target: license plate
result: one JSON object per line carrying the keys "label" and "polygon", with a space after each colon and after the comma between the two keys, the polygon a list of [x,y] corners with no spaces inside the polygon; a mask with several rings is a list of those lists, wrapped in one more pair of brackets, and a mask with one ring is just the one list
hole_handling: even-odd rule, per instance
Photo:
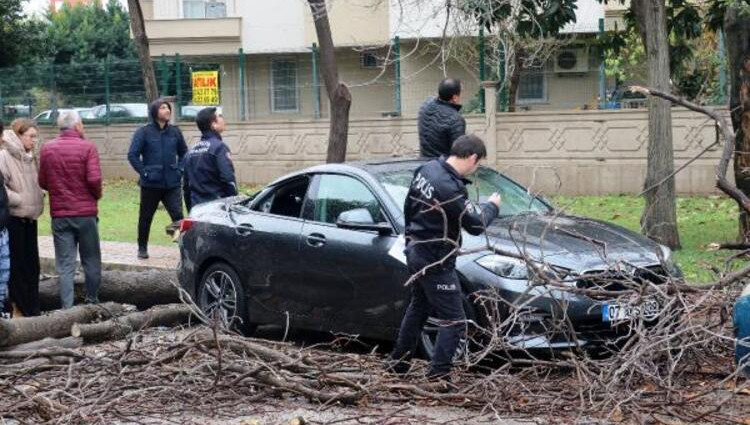
{"label": "license plate", "polygon": [[641,317],[645,319],[652,319],[658,315],[661,308],[657,300],[647,300],[638,305],[617,303],[604,303],[602,306],[602,321],[609,323],[623,321]]}

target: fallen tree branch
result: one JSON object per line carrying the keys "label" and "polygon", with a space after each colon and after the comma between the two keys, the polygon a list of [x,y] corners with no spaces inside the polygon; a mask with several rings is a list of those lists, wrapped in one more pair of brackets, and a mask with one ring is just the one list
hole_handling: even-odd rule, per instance
{"label": "fallen tree branch", "polygon": [[94,343],[109,340],[125,338],[129,333],[149,327],[164,326],[171,327],[187,323],[191,316],[191,311],[188,306],[181,304],[170,304],[153,307],[143,312],[136,312],[97,323],[73,323],[70,332],[73,337],[81,338],[87,343]]}

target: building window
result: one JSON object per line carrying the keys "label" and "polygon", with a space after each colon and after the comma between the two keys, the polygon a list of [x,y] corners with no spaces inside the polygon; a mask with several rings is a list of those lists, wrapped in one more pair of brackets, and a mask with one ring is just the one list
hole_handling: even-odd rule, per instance
{"label": "building window", "polygon": [[183,0],[183,12],[184,18],[189,19],[221,18],[226,17],[226,5],[224,0]]}
{"label": "building window", "polygon": [[378,68],[382,68],[382,61],[378,57],[375,52],[360,52],[360,62],[361,68],[367,69]]}
{"label": "building window", "polygon": [[532,68],[523,69],[519,78],[517,97],[518,103],[526,103],[545,102],[547,99],[546,87],[547,81],[546,73],[544,71],[543,67],[534,67]]}
{"label": "building window", "polygon": [[297,111],[299,107],[298,102],[297,77],[297,62],[293,59],[274,59],[271,63],[271,99],[273,112],[284,112]]}

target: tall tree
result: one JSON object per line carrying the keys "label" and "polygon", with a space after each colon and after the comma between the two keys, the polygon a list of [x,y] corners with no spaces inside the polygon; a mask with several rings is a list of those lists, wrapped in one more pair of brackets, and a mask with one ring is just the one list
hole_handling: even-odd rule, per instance
{"label": "tall tree", "polygon": [[23,15],[23,4],[29,0],[0,0],[0,68],[24,63],[31,60],[35,60],[44,50],[44,22]]}
{"label": "tall tree", "polygon": [[[737,186],[745,195],[750,195],[750,2],[731,1],[723,4],[727,7],[723,12],[723,28],[726,39],[731,84],[730,105],[732,123],[736,133],[734,165],[734,175]],[[745,243],[750,243],[750,217],[744,208],[739,208],[740,240]]]}
{"label": "tall tree", "polygon": [[[648,237],[673,249],[681,248],[677,226],[676,213],[675,184],[674,179],[668,177],[674,170],[674,158],[672,134],[671,103],[661,98],[650,98],[648,107],[649,129],[647,174],[645,184],[646,189],[645,198],[646,203],[641,219],[642,230]],[[649,87],[666,92],[670,92],[670,63],[665,0],[632,0],[631,7],[638,31],[641,36],[646,50]]]}
{"label": "tall tree", "polygon": [[150,51],[148,39],[145,31],[145,27],[142,9],[139,0],[128,0],[131,26],[136,49],[142,69],[142,76],[148,102],[151,102],[159,97],[154,68],[150,55]]}
{"label": "tall tree", "polygon": [[323,78],[330,105],[330,117],[329,138],[327,156],[327,162],[331,163],[344,162],[346,157],[349,121],[349,113],[351,105],[351,94],[347,86],[339,81],[335,52],[326,4],[325,0],[308,0],[312,15],[320,48],[320,60],[321,74]]}

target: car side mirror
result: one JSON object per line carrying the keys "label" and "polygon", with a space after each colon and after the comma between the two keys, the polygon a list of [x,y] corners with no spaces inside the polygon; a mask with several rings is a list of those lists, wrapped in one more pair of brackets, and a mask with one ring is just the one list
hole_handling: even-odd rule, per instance
{"label": "car side mirror", "polygon": [[373,218],[369,211],[365,208],[358,208],[342,212],[338,217],[336,221],[336,225],[341,228],[356,230],[361,230],[376,231],[380,234],[392,234],[392,227],[386,222],[375,223]]}

